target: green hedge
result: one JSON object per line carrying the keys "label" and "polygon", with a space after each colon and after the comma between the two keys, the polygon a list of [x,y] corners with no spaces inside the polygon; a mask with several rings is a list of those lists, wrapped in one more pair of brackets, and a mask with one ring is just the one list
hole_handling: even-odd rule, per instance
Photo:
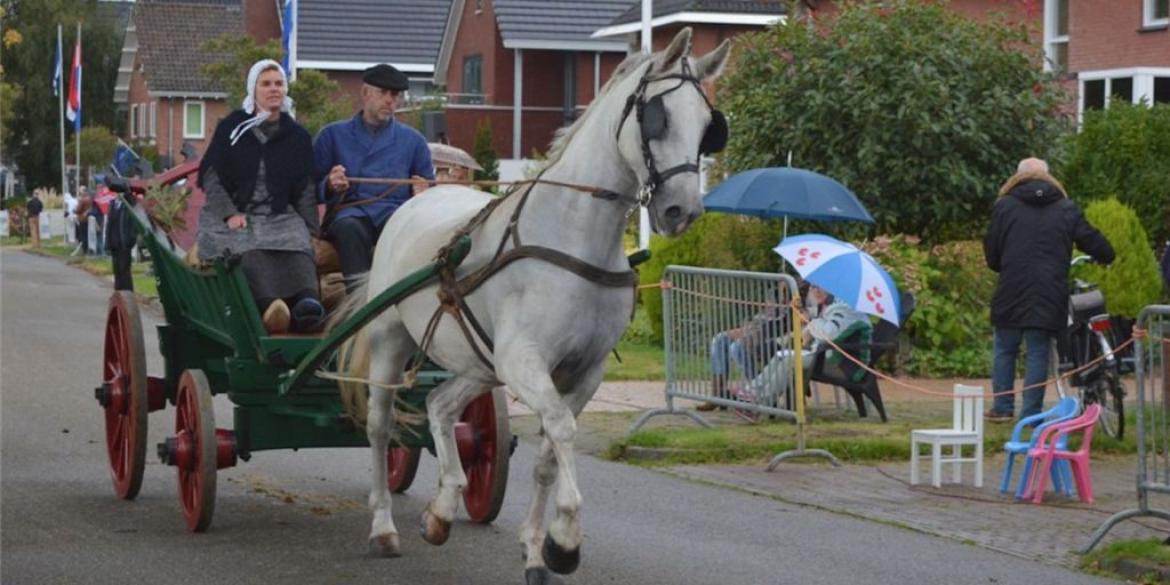
{"label": "green hedge", "polygon": [[1156,242],[1161,243],[1170,238],[1170,126],[1170,105],[1162,104],[1151,107],[1122,103],[1116,100],[1107,110],[1086,112],[1081,132],[1070,136],[1067,143],[1068,153],[1056,176],[1062,180],[1070,196],[1079,201],[1084,202],[1116,196],[1118,200],[1134,210],[1146,232]]}
{"label": "green hedge", "polygon": [[1086,218],[1106,236],[1116,253],[1116,259],[1109,267],[1090,264],[1078,267],[1076,275],[1089,282],[1097,284],[1105,297],[1107,312],[1133,318],[1147,305],[1156,303],[1161,296],[1162,288],[1159,266],[1137,213],[1113,197],[1091,203],[1085,210]]}
{"label": "green hedge", "polygon": [[[781,238],[782,223],[774,220],[763,220],[726,214],[706,213],[682,235],[674,238],[653,237],[651,241],[652,258],[639,268],[641,284],[660,283],[667,265],[681,265],[767,272],[777,272],[780,268],[780,257],[772,251]],[[652,342],[663,343],[662,297],[659,288],[647,288],[642,291],[641,300],[653,331]]]}

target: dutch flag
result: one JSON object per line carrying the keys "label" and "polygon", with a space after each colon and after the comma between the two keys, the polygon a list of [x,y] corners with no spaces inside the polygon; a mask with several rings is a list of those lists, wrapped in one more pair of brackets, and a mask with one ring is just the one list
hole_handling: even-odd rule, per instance
{"label": "dutch flag", "polygon": [[67,98],[66,117],[74,123],[75,131],[80,131],[81,127],[81,90],[82,76],[81,47],[80,42],[76,42],[74,51],[71,77],[69,91]]}

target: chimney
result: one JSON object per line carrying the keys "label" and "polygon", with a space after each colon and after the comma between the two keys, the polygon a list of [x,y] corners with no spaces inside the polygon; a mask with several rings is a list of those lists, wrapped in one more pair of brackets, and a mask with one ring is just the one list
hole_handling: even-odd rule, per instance
{"label": "chimney", "polygon": [[263,43],[274,38],[279,39],[281,35],[280,17],[278,13],[279,6],[283,4],[282,0],[242,0],[245,30],[246,34],[258,42]]}

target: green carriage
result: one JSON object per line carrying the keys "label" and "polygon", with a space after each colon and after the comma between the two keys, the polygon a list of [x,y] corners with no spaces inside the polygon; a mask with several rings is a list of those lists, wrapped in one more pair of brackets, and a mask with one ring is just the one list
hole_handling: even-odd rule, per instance
{"label": "green carriage", "polygon": [[[158,326],[159,348],[166,364],[163,377],[147,375],[144,337],[136,298],[132,290],[115,290],[109,301],[105,334],[102,382],[94,393],[105,414],[107,449],[115,491],[119,498],[134,499],[141,485],[145,463],[148,413],[175,405],[175,434],[156,447],[163,462],[177,468],[181,507],[188,527],[194,531],[207,530],[214,511],[217,470],[233,466],[260,450],[369,446],[364,432],[344,411],[336,382],[316,375],[331,368],[336,348],[377,315],[429,282],[443,262],[437,261],[395,284],[325,336],[269,335],[265,330],[242,271],[233,259],[217,260],[210,271],[195,270],[176,254],[166,236],[153,230],[145,213],[133,206],[137,197],[124,195],[120,218],[150,255],[166,323]],[[469,481],[463,499],[472,522],[489,523],[500,513],[506,487],[508,460],[515,443],[509,427],[505,394],[499,388],[469,404],[455,430],[461,460]],[[400,431],[388,455],[390,490],[401,493],[413,482],[422,449],[434,450],[426,421]],[[415,386],[398,394],[406,405],[424,413],[426,393],[452,375],[431,365],[419,371]],[[232,429],[217,428],[211,397],[224,393],[234,405]],[[129,283],[129,245],[115,252],[116,282]],[[469,239],[457,245],[445,262],[458,265],[470,247]]]}

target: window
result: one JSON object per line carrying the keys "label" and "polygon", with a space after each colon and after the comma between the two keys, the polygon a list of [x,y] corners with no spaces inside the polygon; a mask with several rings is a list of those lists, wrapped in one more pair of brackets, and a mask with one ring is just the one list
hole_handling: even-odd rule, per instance
{"label": "window", "polygon": [[1045,17],[1044,21],[1046,70],[1068,71],[1069,19],[1069,0],[1045,0]]}
{"label": "window", "polygon": [[1170,0],[1143,0],[1143,26],[1148,27],[1164,27],[1170,24]]}
{"label": "window", "polygon": [[201,101],[189,101],[184,103],[184,138],[191,138],[202,139],[204,136],[204,103]]}
{"label": "window", "polygon": [[153,139],[157,137],[157,102],[152,102],[149,104],[148,121],[148,136]]}
{"label": "window", "polygon": [[483,103],[482,94],[482,55],[474,55],[465,57],[463,62],[462,83],[462,93],[467,95],[467,103]]}
{"label": "window", "polygon": [[1105,95],[1105,88],[1106,80],[1101,79],[1084,82],[1082,91],[1084,111],[1104,109],[1106,104]]}
{"label": "window", "polygon": [[137,114],[139,106],[136,104],[131,104],[130,109],[130,125],[129,132],[130,138],[137,138],[139,133]]}
{"label": "window", "polygon": [[476,0],[475,3],[475,14],[481,14],[483,10],[483,0]]}
{"label": "window", "polygon": [[1099,110],[1107,108],[1116,101],[1135,104],[1170,103],[1170,68],[1137,67],[1133,68],[1084,72],[1078,73],[1080,88],[1080,113],[1091,110]]}
{"label": "window", "polygon": [[1154,81],[1153,98],[1153,103],[1170,103],[1170,76],[1165,77],[1155,77]]}

